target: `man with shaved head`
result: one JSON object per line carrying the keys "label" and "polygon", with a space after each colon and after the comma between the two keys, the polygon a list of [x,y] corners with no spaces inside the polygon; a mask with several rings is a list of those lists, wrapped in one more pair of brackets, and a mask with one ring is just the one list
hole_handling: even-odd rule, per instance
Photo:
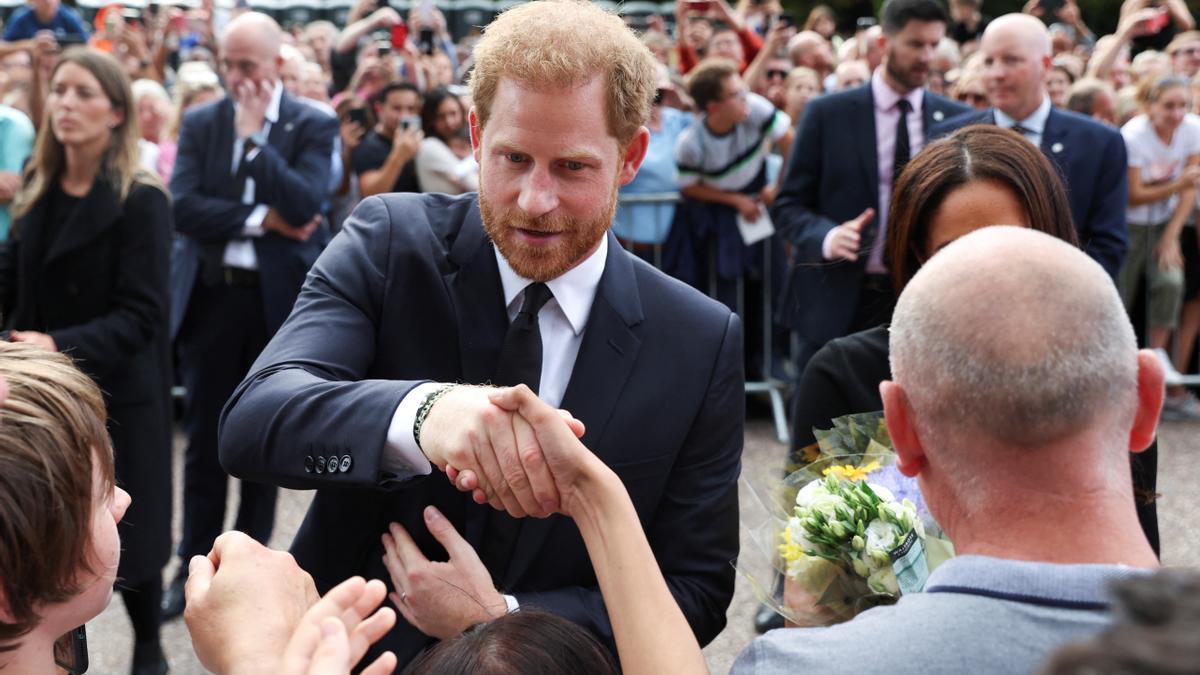
{"label": "man with shaved head", "polygon": [[[1143,451],[1153,438],[1163,397],[1163,372],[1152,353],[1139,350],[1118,293],[1105,270],[1074,247],[1041,232],[998,225],[973,232],[950,244],[922,267],[898,299],[889,333],[893,380],[880,384],[886,418],[901,472],[917,478],[928,507],[954,543],[958,555],[934,570],[921,593],[904,594],[896,605],[873,608],[846,623],[826,628],[776,630],[756,640],[735,663],[732,673],[804,672],[806,666],[823,673],[886,671],[890,673],[1029,673],[1060,644],[1098,633],[1109,620],[1107,586],[1113,581],[1159,565],[1137,522],[1127,453]],[[849,660],[830,656],[853,653]]]}
{"label": "man with shaved head", "polygon": [[1041,20],[1026,14],[1008,14],[993,20],[983,34],[980,50],[984,56],[984,79],[992,108],[971,112],[947,121],[933,130],[935,136],[945,135],[963,126],[979,123],[994,124],[1016,131],[1038,146],[1057,168],[1067,187],[1073,218],[1083,249],[1115,277],[1125,256],[1128,241],[1125,213],[1128,192],[1126,147],[1118,131],[1082,115],[1053,108],[1045,88],[1045,77],[1051,65],[1051,46],[1048,32]]}
{"label": "man with shaved head", "polygon": [[[279,26],[265,14],[248,12],[230,22],[222,36],[221,69],[228,97],[188,113],[182,124],[177,161],[171,183],[178,236],[172,269],[172,337],[177,340],[188,400],[183,532],[178,551],[186,564],[163,598],[165,619],[181,613],[187,561],[193,555],[207,553],[223,528],[228,478],[217,458],[217,425],[221,407],[293,305],[308,268],[317,257],[327,236],[318,214],[329,187],[333,144],[338,121],[286,93],[280,80],[282,35]],[[243,482],[235,528],[265,543],[273,527],[276,487]]]}

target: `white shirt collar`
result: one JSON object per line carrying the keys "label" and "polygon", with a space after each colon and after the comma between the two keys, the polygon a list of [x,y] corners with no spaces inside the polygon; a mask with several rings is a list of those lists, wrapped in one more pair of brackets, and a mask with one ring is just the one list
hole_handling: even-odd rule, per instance
{"label": "white shirt collar", "polygon": [[1039,135],[1043,134],[1051,108],[1051,102],[1048,96],[1044,96],[1041,105],[1031,114],[1023,120],[1015,120],[997,108],[994,111],[996,125],[1006,129],[1018,124],[1032,132]]}
{"label": "white shirt collar", "polygon": [[[556,301],[570,324],[577,337],[584,331],[606,262],[608,248],[607,233],[602,236],[599,247],[589,256],[577,265],[561,275],[546,282]],[[501,254],[498,249],[494,247],[503,289],[506,309],[516,302],[518,296],[532,281],[519,275]]]}

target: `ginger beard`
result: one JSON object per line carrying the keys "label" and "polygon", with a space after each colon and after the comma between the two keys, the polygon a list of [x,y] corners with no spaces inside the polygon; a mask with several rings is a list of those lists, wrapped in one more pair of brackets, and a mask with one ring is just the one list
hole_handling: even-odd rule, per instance
{"label": "ginger beard", "polygon": [[[497,207],[490,199],[482,181],[479,187],[478,198],[484,229],[501,254],[517,274],[532,281],[545,282],[558,277],[586,258],[596,247],[611,225],[615,214],[619,183],[615,178],[611,191],[600,214],[593,218],[585,219],[571,216],[558,210],[532,218],[515,209]],[[526,242],[516,230],[563,234],[561,240],[543,245],[534,245]]]}

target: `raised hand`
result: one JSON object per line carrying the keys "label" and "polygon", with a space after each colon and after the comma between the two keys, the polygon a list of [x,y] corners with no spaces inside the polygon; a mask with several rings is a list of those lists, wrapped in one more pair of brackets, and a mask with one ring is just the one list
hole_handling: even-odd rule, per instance
{"label": "raised hand", "polygon": [[232,531],[219,535],[209,556],[194,556],[190,562],[184,616],[199,662],[210,671],[219,674],[230,672],[243,663],[278,664],[296,628],[305,614],[319,599],[312,579],[288,553],[270,550],[241,532]]}
{"label": "raised hand", "polygon": [[857,217],[843,223],[833,230],[831,246],[831,260],[837,260],[841,259],[856,262],[861,245],[861,232],[866,223],[874,217],[874,208],[868,208]]}
{"label": "raised hand", "polygon": [[[351,670],[362,658],[369,646],[377,641],[394,626],[397,614],[390,608],[381,608],[372,613],[386,597],[386,586],[379,580],[366,581],[360,577],[352,577],[332,589],[306,612],[293,634],[283,655],[282,672],[286,675],[343,675]],[[364,675],[380,675],[392,673],[398,660],[392,652],[385,652],[363,671]]]}
{"label": "raised hand", "polygon": [[507,604],[501,594],[494,588],[490,574],[471,545],[462,538],[447,519],[434,506],[427,506],[424,512],[426,527],[449,554],[448,562],[434,562],[427,559],[404,528],[393,522],[382,538],[385,551],[384,562],[396,590],[389,597],[407,621],[426,635],[441,639],[453,637],[474,624],[501,616],[507,611]]}

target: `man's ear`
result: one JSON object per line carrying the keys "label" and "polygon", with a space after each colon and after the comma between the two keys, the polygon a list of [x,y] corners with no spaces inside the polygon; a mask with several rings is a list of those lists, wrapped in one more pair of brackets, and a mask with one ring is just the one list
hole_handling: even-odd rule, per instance
{"label": "man's ear", "polygon": [[891,381],[885,381],[880,384],[880,391],[883,402],[886,423],[897,458],[897,467],[905,476],[916,477],[927,464],[926,456],[915,426],[911,408],[906,395],[901,386]]}
{"label": "man's ear", "polygon": [[633,138],[625,149],[621,162],[619,174],[620,185],[626,185],[633,180],[646,156],[650,134],[647,128],[643,126],[638,129]]}
{"label": "man's ear", "polygon": [[480,163],[481,155],[481,137],[482,131],[479,122],[475,107],[473,105],[468,115],[471,145],[472,143],[472,151],[477,164]]}
{"label": "man's ear", "polygon": [[1137,387],[1138,401],[1137,409],[1130,435],[1129,446],[1130,452],[1138,453],[1145,450],[1155,438],[1165,393],[1164,382],[1165,378],[1163,366],[1150,350],[1140,350],[1137,355],[1138,367]]}

